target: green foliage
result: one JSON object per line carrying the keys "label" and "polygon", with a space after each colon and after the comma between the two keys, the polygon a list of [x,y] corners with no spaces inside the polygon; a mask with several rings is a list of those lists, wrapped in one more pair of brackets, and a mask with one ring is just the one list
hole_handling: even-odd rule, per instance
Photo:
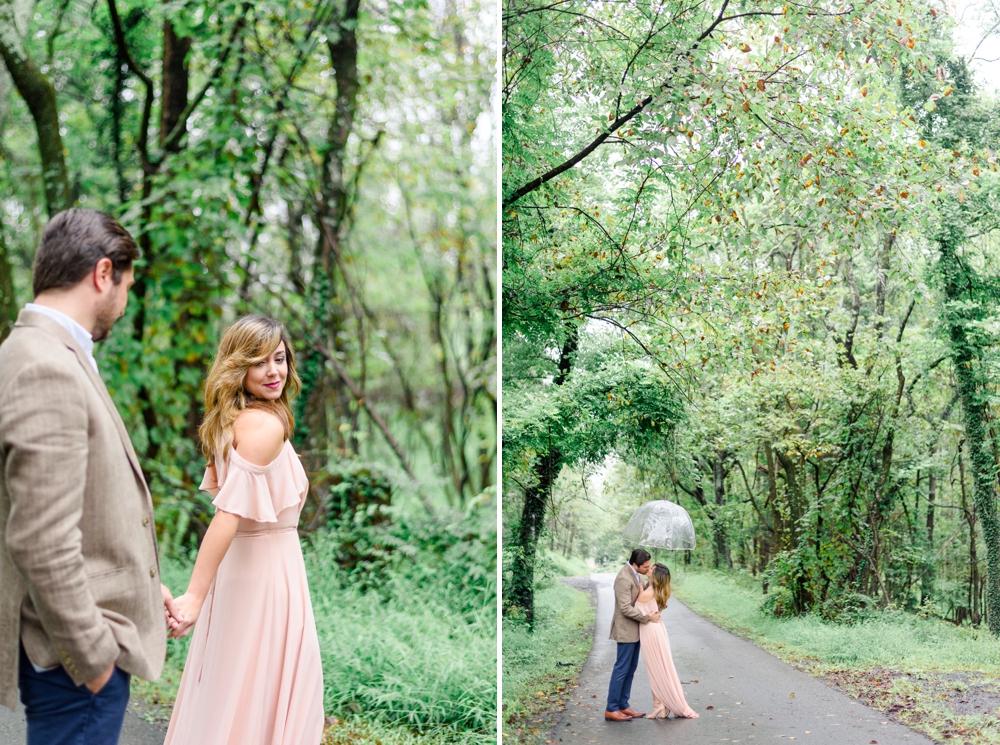
{"label": "green foliage", "polygon": [[783,585],[776,585],[765,597],[760,609],[769,614],[779,618],[796,615],[795,599],[791,590],[787,587]]}
{"label": "green foliage", "polygon": [[825,619],[840,624],[850,624],[872,619],[877,619],[882,615],[884,610],[880,607],[877,599],[858,593],[847,593],[830,598],[824,603],[820,611],[821,616]]}
{"label": "green foliage", "polygon": [[462,576],[469,568],[459,561],[442,567],[442,558],[431,549],[417,553],[412,565],[377,575],[380,586],[364,594],[329,569],[336,563],[338,542],[318,535],[306,557],[324,664],[325,700],[328,711],[363,713],[365,717],[403,724],[425,732],[441,731],[486,742],[495,730],[496,680],[496,619],[495,580],[490,593],[484,580],[466,585]]}
{"label": "green foliage", "polygon": [[[668,379],[645,360],[635,360],[613,335],[585,334],[578,349],[564,346],[555,380],[547,377],[546,350],[532,347],[522,336],[513,346],[514,370],[520,370],[524,377],[506,376],[503,416],[503,459],[505,470],[505,507],[511,517],[504,522],[512,534],[504,549],[505,612],[532,624],[537,542],[542,535],[545,504],[551,500],[551,485],[565,465],[597,464],[615,450],[643,450],[663,445],[683,415]],[[566,343],[576,348],[576,335]],[[520,516],[511,514],[520,508]]]}
{"label": "green foliage", "polygon": [[[204,530],[206,515],[200,508],[181,516],[202,477],[195,436],[201,413],[201,383],[223,330],[238,314],[268,312],[287,323],[309,386],[300,402],[296,444],[312,473],[339,471],[341,460],[377,462],[398,481],[419,481],[426,501],[460,508],[493,484],[496,449],[494,296],[495,232],[489,91],[494,75],[489,33],[478,0],[434,10],[424,3],[364,7],[358,18],[341,18],[349,9],[324,3],[118,4],[122,46],[107,2],[89,8],[48,0],[37,3],[22,32],[28,52],[54,84],[75,205],[109,211],[133,233],[144,252],[128,311],[98,353],[101,370],[132,435],[167,527],[166,542],[191,550]],[[30,263],[46,220],[33,116],[0,68],[0,267],[13,288],[15,309],[29,298]],[[170,114],[164,88],[187,88],[188,117],[170,142],[160,120]],[[357,35],[354,80],[334,75],[335,40],[345,28]],[[165,29],[187,38],[186,73],[166,65]],[[357,97],[353,118],[341,133],[337,105],[338,87],[351,85]],[[333,180],[344,187],[333,217],[328,197]],[[335,267],[327,262],[331,238],[336,244]]]}
{"label": "green foliage", "polygon": [[[370,532],[385,532],[383,543],[398,542],[379,562],[357,565],[351,574],[341,569],[343,545],[335,532],[318,532],[302,543],[323,661],[326,714],[402,727],[426,735],[429,739],[481,745],[495,740],[497,619],[495,571],[496,542],[487,507],[480,513],[446,522],[420,521],[369,526]],[[155,703],[173,704],[191,637],[169,641],[165,671],[157,683],[137,683],[136,693]],[[185,586],[194,562],[166,558],[162,561],[164,582],[176,592]],[[357,579],[363,571],[371,575],[364,584]]]}
{"label": "green foliage", "polygon": [[[454,515],[431,518],[407,515],[398,510],[383,510],[384,519],[377,522],[355,520],[340,524],[333,523],[316,537],[326,546],[325,556],[341,568],[337,579],[350,586],[378,591],[385,586],[384,576],[405,577],[415,583],[435,588],[452,598],[453,611],[459,613],[478,613],[496,599],[497,538],[492,522],[477,512],[470,516]],[[484,512],[493,502],[488,502],[481,508]]]}
{"label": "green foliage", "polygon": [[560,582],[555,582],[538,593],[536,600],[536,622],[533,629],[505,614],[503,621],[503,691],[502,712],[505,723],[504,732],[509,738],[515,728],[509,725],[531,715],[538,705],[538,691],[549,692],[562,681],[573,668],[580,669],[590,649],[595,611],[586,594]]}
{"label": "green foliage", "polygon": [[599,462],[616,447],[648,448],[664,441],[682,416],[675,392],[667,379],[643,361],[632,359],[608,339],[599,339],[579,353],[573,372],[562,386],[549,385],[542,381],[520,381],[515,377],[507,378],[509,395],[504,402],[504,457],[515,458],[524,451],[544,452],[551,448],[558,448],[564,463]]}
{"label": "green foliage", "polygon": [[381,541],[374,534],[372,528],[383,525],[391,519],[388,508],[391,503],[391,484],[385,477],[369,468],[351,470],[334,476],[324,503],[324,527],[339,540],[338,556],[339,566],[349,573],[364,564],[358,578],[363,580],[376,560],[376,554],[384,553]]}
{"label": "green foliage", "polygon": [[[517,499],[504,517],[511,534],[524,524],[534,484],[546,484],[544,541],[567,554],[590,559],[614,556],[625,519],[645,500],[672,499],[690,511],[699,539],[694,565],[745,568],[767,592],[767,611],[775,618],[818,613],[847,622],[877,607],[928,608],[959,622],[999,624],[1000,545],[993,517],[997,474],[997,288],[990,278],[998,272],[997,101],[977,90],[967,61],[952,50],[950,18],[921,4],[872,2],[841,14],[819,6],[784,7],[772,18],[763,7],[719,12],[717,5],[579,7],[579,15],[520,0],[505,4],[504,107],[504,355],[514,361],[505,380],[505,493]],[[611,327],[618,331],[616,371],[631,394],[628,366],[641,359],[675,403],[672,427],[647,441],[634,437],[639,419],[581,403],[602,384],[600,356],[588,355]],[[572,478],[542,477],[533,458],[545,435],[568,453]],[[574,418],[561,396],[587,415]]]}

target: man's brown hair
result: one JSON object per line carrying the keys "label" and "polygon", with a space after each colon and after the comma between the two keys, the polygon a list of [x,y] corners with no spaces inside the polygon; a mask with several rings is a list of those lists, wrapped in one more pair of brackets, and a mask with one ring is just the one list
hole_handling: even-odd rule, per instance
{"label": "man's brown hair", "polygon": [[632,551],[629,561],[629,563],[637,566],[642,566],[645,562],[650,560],[651,556],[648,552],[641,548],[637,548]]}
{"label": "man's brown hair", "polygon": [[35,297],[48,290],[74,286],[93,270],[101,258],[111,259],[113,270],[112,277],[115,284],[121,282],[122,276],[141,255],[135,240],[121,225],[108,214],[96,210],[72,208],[58,213],[46,224],[33,266],[33,289]]}

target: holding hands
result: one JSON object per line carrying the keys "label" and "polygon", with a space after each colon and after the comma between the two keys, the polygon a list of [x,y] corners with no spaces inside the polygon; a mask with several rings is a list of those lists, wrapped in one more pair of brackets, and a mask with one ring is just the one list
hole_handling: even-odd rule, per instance
{"label": "holding hands", "polygon": [[170,590],[166,586],[161,584],[161,591],[164,603],[164,614],[169,638],[181,638],[187,635],[195,623],[200,612],[201,603],[187,593],[175,599]]}
{"label": "holding hands", "polygon": [[174,600],[173,619],[176,625],[171,625],[170,638],[182,638],[188,634],[198,619],[203,602],[203,598],[199,598],[188,591]]}
{"label": "holding hands", "polygon": [[167,588],[163,587],[165,621],[171,638],[183,638],[190,632],[199,617],[202,606],[218,568],[234,537],[239,523],[239,516],[224,511],[220,509],[213,518],[199,551],[187,590],[184,594],[174,599]]}

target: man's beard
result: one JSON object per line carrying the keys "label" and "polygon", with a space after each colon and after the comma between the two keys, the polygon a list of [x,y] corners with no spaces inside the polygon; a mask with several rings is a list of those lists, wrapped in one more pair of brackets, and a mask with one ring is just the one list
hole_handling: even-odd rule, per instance
{"label": "man's beard", "polygon": [[94,341],[104,341],[109,335],[112,327],[119,316],[115,307],[115,301],[112,296],[103,307],[99,309],[96,319],[92,335]]}

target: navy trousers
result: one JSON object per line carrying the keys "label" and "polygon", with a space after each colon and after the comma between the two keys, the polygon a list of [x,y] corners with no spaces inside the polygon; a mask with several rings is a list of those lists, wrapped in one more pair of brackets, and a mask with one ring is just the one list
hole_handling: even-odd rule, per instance
{"label": "navy trousers", "polygon": [[116,667],[109,681],[96,695],[84,685],[76,686],[62,666],[46,672],[36,672],[21,647],[19,664],[19,684],[21,701],[24,705],[27,722],[27,745],[117,745],[129,697],[130,675]]}
{"label": "navy trousers", "polygon": [[608,694],[607,711],[612,712],[629,708],[629,700],[632,682],[640,654],[640,642],[630,643],[619,643],[617,645],[617,655],[615,664],[612,671]]}

